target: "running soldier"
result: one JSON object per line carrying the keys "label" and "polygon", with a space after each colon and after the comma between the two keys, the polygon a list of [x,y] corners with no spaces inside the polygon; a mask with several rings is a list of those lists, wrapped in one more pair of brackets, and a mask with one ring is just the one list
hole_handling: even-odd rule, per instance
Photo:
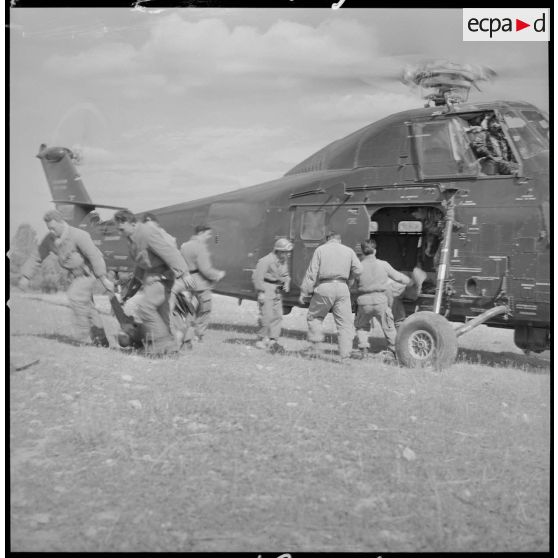
{"label": "running soldier", "polygon": [[49,232],[47,236],[22,267],[22,276],[19,282],[19,287],[23,290],[27,290],[30,279],[41,263],[51,253],[57,255],[60,266],[68,271],[71,278],[71,283],[68,289],[67,294],[73,314],[74,335],[81,344],[100,344],[104,346],[108,346],[100,315],[94,305],[93,292],[96,281],[99,280],[107,291],[114,293],[114,284],[108,279],[106,266],[102,253],[94,244],[89,233],[84,230],[69,225],[58,210],[50,210],[43,217]]}
{"label": "running soldier", "polygon": [[203,224],[195,227],[195,235],[188,241],[182,244],[180,251],[190,273],[188,288],[197,300],[198,304],[193,322],[194,340],[201,342],[208,326],[212,307],[212,287],[225,276],[225,272],[212,267],[208,244],[214,233],[210,226]]}
{"label": "running soldier", "polygon": [[184,280],[188,275],[187,267],[178,249],[172,246],[157,227],[147,224],[138,222],[136,216],[127,210],[119,210],[114,217],[120,231],[128,238],[131,258],[135,261],[134,280],[123,297],[123,302],[132,297],[142,285],[144,294],[137,306],[137,312],[146,330],[146,353],[156,355],[176,353],[181,342],[175,339],[171,326],[171,311],[169,303],[171,292],[179,292],[186,289]]}

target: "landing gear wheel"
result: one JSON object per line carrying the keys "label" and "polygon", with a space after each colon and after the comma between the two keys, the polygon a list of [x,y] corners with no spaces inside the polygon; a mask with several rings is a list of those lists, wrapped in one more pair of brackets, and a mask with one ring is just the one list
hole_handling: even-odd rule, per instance
{"label": "landing gear wheel", "polygon": [[434,366],[439,369],[449,366],[455,361],[458,346],[456,334],[450,323],[442,316],[433,312],[423,311],[410,315],[400,326],[396,340],[396,353],[399,361],[402,365],[412,368]]}

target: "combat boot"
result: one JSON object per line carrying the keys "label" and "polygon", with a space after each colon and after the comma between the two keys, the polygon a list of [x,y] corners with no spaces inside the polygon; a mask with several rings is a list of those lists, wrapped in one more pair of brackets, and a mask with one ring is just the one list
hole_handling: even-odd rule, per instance
{"label": "combat boot", "polygon": [[380,354],[380,356],[383,362],[391,363],[395,363],[397,362],[397,358],[396,354],[394,350],[390,348],[383,350]]}

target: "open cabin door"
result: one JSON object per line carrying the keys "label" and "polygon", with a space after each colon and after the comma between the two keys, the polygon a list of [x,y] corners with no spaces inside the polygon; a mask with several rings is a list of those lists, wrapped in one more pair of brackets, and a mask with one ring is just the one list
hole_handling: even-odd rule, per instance
{"label": "open cabin door", "polygon": [[359,251],[359,243],[369,238],[370,219],[366,206],[361,204],[321,205],[304,204],[306,205],[291,206],[291,238],[294,246],[291,265],[291,274],[294,285],[300,287],[309,263],[316,248],[325,242],[326,231],[333,230],[340,233],[342,237],[342,243],[354,249]]}

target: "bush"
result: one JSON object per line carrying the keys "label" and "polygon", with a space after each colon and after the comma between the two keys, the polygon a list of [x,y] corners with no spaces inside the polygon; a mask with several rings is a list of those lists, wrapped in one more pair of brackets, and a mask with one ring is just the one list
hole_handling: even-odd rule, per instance
{"label": "bush", "polygon": [[51,253],[41,264],[38,270],[31,279],[30,285],[32,289],[48,293],[54,293],[60,290],[65,291],[69,285],[68,272],[62,268],[58,262],[57,256]]}
{"label": "bush", "polygon": [[[11,241],[8,256],[10,260],[10,285],[18,285],[21,275],[21,269],[30,256],[38,249],[37,235],[34,229],[28,224],[22,224],[18,228],[14,236]],[[66,290],[69,284],[67,272],[59,265],[57,257],[51,253],[41,264],[31,279],[30,284],[31,289],[38,290],[49,293],[61,290]]]}
{"label": "bush", "polygon": [[7,254],[10,261],[10,284],[17,285],[21,276],[21,269],[23,265],[37,247],[37,235],[34,229],[28,224],[21,224],[18,228],[10,243],[10,249]]}

